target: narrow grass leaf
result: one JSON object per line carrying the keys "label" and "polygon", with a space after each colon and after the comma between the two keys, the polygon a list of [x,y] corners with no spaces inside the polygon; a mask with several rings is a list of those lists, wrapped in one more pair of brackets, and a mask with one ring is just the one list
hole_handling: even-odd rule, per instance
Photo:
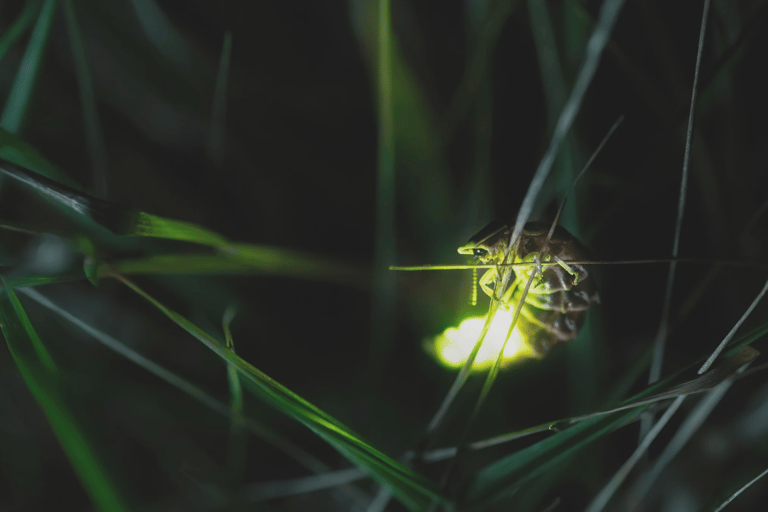
{"label": "narrow grass leaf", "polygon": [[368,361],[368,376],[374,387],[379,386],[384,375],[384,364],[390,353],[394,336],[394,328],[396,281],[388,270],[388,266],[394,263],[397,249],[397,241],[395,223],[396,219],[395,164],[396,151],[395,144],[395,123],[393,109],[395,103],[393,85],[393,62],[394,44],[390,19],[390,0],[378,0],[376,97],[377,101],[377,119],[378,125],[374,247],[373,270],[373,292],[371,304],[371,338]]}
{"label": "narrow grass leaf", "polygon": [[[19,323],[36,355],[37,363],[46,373],[49,378],[56,379],[60,377],[59,372],[50,354],[40,338],[38,337],[23,308],[12,289],[4,277],[0,277],[0,286],[5,294],[2,297],[3,302],[14,314],[10,317],[6,316],[11,312],[6,310],[3,314],[6,321]],[[5,321],[0,325],[5,326]]]}
{"label": "narrow grass leaf", "polygon": [[[106,347],[120,355],[206,406],[215,412],[227,417],[233,417],[231,408],[188,381],[184,379],[128,347],[123,343],[109,335],[95,328],[63,309],[35,290],[22,289],[21,292],[44,307],[87,333]],[[243,417],[244,428],[279,449],[310,470],[319,473],[328,471],[328,467],[323,463],[303,450],[281,435],[253,419]],[[25,284],[18,284],[14,280],[14,286],[25,286]]]}
{"label": "narrow grass leaf", "polygon": [[[607,434],[644,410],[651,404],[660,400],[678,397],[712,388],[732,376],[742,367],[756,358],[759,352],[748,347],[729,352],[729,358],[706,374],[682,384],[672,384],[681,372],[651,386],[627,400],[619,407],[612,410],[541,425],[486,441],[470,444],[474,448],[483,448],[544,430],[548,426],[558,428],[576,423],[565,430],[498,461],[481,470],[470,488],[467,503],[473,506],[505,493],[560,462],[576,450]],[[621,413],[626,408],[630,411]],[[687,369],[692,369],[696,363]]]}
{"label": "narrow grass leaf", "polygon": [[510,242],[510,246],[520,235],[524,225],[530,216],[536,199],[550,171],[555,158],[563,141],[575,119],[586,91],[593,78],[605,47],[619,13],[624,4],[624,0],[605,0],[600,10],[598,20],[587,44],[585,57],[571,93],[560,115],[549,146],[542,159],[536,171],[519,210]]}
{"label": "narrow grass leaf", "polygon": [[33,22],[39,10],[41,5],[40,1],[26,1],[24,9],[0,38],[0,62],[2,60],[11,46],[20,38]]}
{"label": "narrow grass leaf", "polygon": [[[60,383],[57,377],[51,370],[52,361],[48,362],[40,356],[40,341],[11,287],[3,278],[0,284],[0,325],[10,352],[28,387],[45,414],[53,430],[95,506],[101,511],[114,512],[122,512],[128,510],[107,476],[87,438],[71,415],[60,393]],[[34,351],[30,351],[30,346],[34,347]]]}
{"label": "narrow grass leaf", "polygon": [[586,512],[601,512],[626,478],[635,465],[646,452],[652,442],[665,426],[686,398],[686,395],[677,397],[661,417],[653,426],[633,453],[592,501],[588,506]]}
{"label": "narrow grass leaf", "polygon": [[688,442],[704,423],[714,408],[718,404],[732,384],[732,380],[727,380],[708,392],[694,407],[680,426],[674,436],[664,448],[663,452],[654,463],[652,469],[642,476],[629,493],[628,503],[635,509],[641,505],[643,499],[662,472],[667,466],[687,444]]}
{"label": "narrow grass leaf", "polygon": [[181,33],[176,29],[155,0],[131,0],[138,20],[146,36],[153,45],[155,49],[178,68],[184,71],[190,71],[195,65],[192,48],[185,40]]}
{"label": "narrow grass leaf", "polygon": [[39,69],[57,4],[57,0],[45,0],[32,33],[8,98],[0,118],[0,127],[17,134],[25,117]]}
{"label": "narrow grass leaf", "polygon": [[[705,0],[700,31],[690,106],[682,172],[673,242],[672,257],[677,258],[679,250],[679,241],[687,192],[688,174],[691,144],[693,133],[693,123],[697,97],[699,73],[706,29],[706,23],[709,10],[710,0]],[[670,265],[663,303],[662,314],[659,327],[654,344],[654,350],[649,377],[650,385],[660,379],[667,334],[672,291],[676,267],[676,262],[672,261]],[[647,430],[650,420],[646,420],[641,430],[641,437],[644,430]]]}
{"label": "narrow grass leaf", "polygon": [[131,236],[152,237],[184,241],[211,246],[220,246],[228,243],[226,238],[212,231],[195,224],[191,223],[162,217],[143,212],[139,212],[135,227],[128,234]]}
{"label": "narrow grass leaf", "polygon": [[[227,375],[230,392],[231,421],[227,463],[227,470],[231,481],[238,481],[245,466],[246,444],[247,440],[244,434],[243,399],[242,388],[239,374],[236,367],[231,364],[227,364]],[[233,338],[231,332],[230,325],[238,310],[234,305],[230,305],[225,311],[222,321],[222,327],[225,337],[227,348],[235,352]]]}
{"label": "narrow grass leaf", "polygon": [[699,370],[699,374],[701,374],[708,370],[709,368],[714,362],[717,357],[727,345],[735,334],[738,329],[751,313],[768,290],[768,279],[764,286],[747,310],[742,316],[704,364]]}
{"label": "narrow grass leaf", "polygon": [[227,86],[228,82],[232,48],[232,34],[230,30],[225,33],[219,64],[213,98],[213,103],[210,129],[207,148],[209,157],[217,166],[221,167],[224,155],[225,129]]}
{"label": "narrow grass leaf", "polygon": [[275,381],[226,348],[223,344],[177,313],[167,308],[120,274],[113,274],[115,278],[121,281],[157,308],[174,322],[200,341],[220,357],[225,363],[234,365],[245,379],[244,383],[249,390],[282,412],[292,417],[309,428],[354,464],[360,467],[379,482],[391,488],[398,499],[410,510],[420,510],[432,499],[441,500],[443,499],[435,489],[433,484],[422,476],[375,449],[334,418]]}
{"label": "narrow grass leaf", "polygon": [[[350,468],[312,476],[280,481],[265,482],[249,485],[243,492],[243,501],[254,503],[282,497],[294,496],[299,494],[334,488],[366,478],[366,474],[357,468]],[[363,505],[359,502],[358,506]]]}
{"label": "narrow grass leaf", "polygon": [[766,469],[756,477],[741,488],[737,491],[717,508],[713,512],[720,512],[737,497],[744,491],[751,486],[768,473],[768,469]]}
{"label": "narrow grass leaf", "polygon": [[473,480],[469,488],[465,502],[468,508],[480,509],[490,501],[514,490],[527,481],[540,475],[562,462],[577,450],[611,432],[637,414],[647,406],[643,406],[638,410],[622,413],[617,413],[608,417],[588,419],[569,428],[500,460],[482,469]]}
{"label": "narrow grass leaf", "polygon": [[74,59],[76,75],[80,92],[81,106],[88,151],[91,162],[91,168],[93,179],[92,185],[96,196],[105,199],[108,194],[108,184],[106,162],[106,152],[97,112],[95,93],[86,53],[74,6],[73,0],[63,0],[72,53]]}

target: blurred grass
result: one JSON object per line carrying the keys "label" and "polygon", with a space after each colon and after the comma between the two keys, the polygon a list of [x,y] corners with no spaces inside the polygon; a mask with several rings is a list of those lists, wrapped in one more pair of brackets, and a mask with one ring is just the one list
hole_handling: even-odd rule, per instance
{"label": "blurred grass", "polygon": [[[434,11],[415,1],[390,4],[391,97],[382,101],[378,34],[382,23],[374,2],[170,6],[149,1],[101,2],[6,2],[0,9],[0,88],[4,102],[1,156],[74,187],[94,191],[168,223],[164,237],[118,238],[4,180],[0,219],[45,233],[88,238],[94,249],[84,252],[103,271],[97,290],[86,283],[80,253],[57,273],[29,265],[35,262],[61,263],[39,236],[2,231],[0,254],[12,285],[43,284],[88,327],[116,334],[127,346],[225,406],[231,397],[226,366],[106,275],[110,267],[141,280],[140,285],[181,324],[203,326],[213,340],[229,303],[242,308],[227,337],[238,338],[237,363],[246,360],[366,439],[365,446],[394,457],[406,451],[431,418],[454,377],[422,352],[420,342],[468,314],[468,271],[396,274],[383,271],[383,264],[459,263],[454,250],[490,218],[512,222],[577,74],[601,5],[573,0],[564,3],[473,1]],[[315,460],[311,472],[369,466],[417,510],[425,503],[410,495],[429,496],[445,464],[417,465],[413,473],[339,440],[300,429],[284,412],[297,411],[281,401],[276,410],[246,399],[241,408],[247,426],[256,417],[285,441],[229,438],[232,421],[171,393],[171,387],[133,370],[135,364],[101,349],[36,305],[23,304],[63,377],[63,415],[81,425],[103,469],[138,509],[163,509],[193,503],[200,509],[245,506],[248,485],[275,482],[257,489],[274,510],[336,510],[371,499],[370,479],[305,495],[277,484],[307,477],[307,466],[286,455],[286,442]],[[685,116],[700,9],[695,1],[669,5],[629,3],[624,10],[550,177],[534,205],[535,214],[550,219],[571,178],[620,114],[628,119],[595,162],[567,207],[566,227],[581,232],[598,259],[668,257],[683,143]],[[701,71],[703,77],[692,156],[691,194],[682,231],[682,256],[763,261],[766,218],[750,222],[765,200],[765,80],[757,72],[765,42],[766,1],[715,2]],[[498,377],[470,440],[519,431],[553,418],[599,410],[599,404],[640,393],[638,373],[658,321],[663,287],[662,266],[595,268],[603,301],[578,340]],[[458,483],[471,486],[470,499],[506,480],[489,469],[572,437],[594,440],[585,451],[581,441],[548,452],[561,465],[535,481],[533,494],[505,498],[492,506],[541,511],[559,497],[567,510],[584,508],[637,445],[633,426],[612,432],[609,419],[594,419],[602,428],[579,424],[541,440],[521,439],[473,453],[459,464]],[[63,501],[84,508],[95,483],[79,485],[25,388],[22,372],[10,356],[0,354],[0,451],[0,510],[48,509]],[[728,271],[704,279],[710,266],[681,265],[672,303],[673,326],[665,369],[683,369],[726,335],[766,278],[756,270]],[[764,433],[748,438],[734,427],[726,434],[729,450],[717,455],[710,449],[725,425],[739,425],[759,405],[761,373],[739,380],[667,470],[697,483],[686,489],[698,504],[755,476],[746,460],[764,459]],[[453,445],[476,398],[481,380],[470,379],[434,444]],[[376,214],[377,132],[388,117],[389,186]],[[655,509],[682,489],[676,480],[661,476],[645,498],[647,507]],[[389,309],[372,305],[369,268],[384,287],[396,287]],[[382,316],[390,345],[373,349],[371,311]],[[761,502],[759,492],[746,493],[731,505],[734,511]],[[765,328],[766,307],[759,306],[744,329]],[[550,467],[533,458],[523,471],[535,476]],[[678,413],[680,424],[696,402],[691,397]],[[621,490],[608,509],[627,505]],[[380,386],[367,386],[375,369]]]}

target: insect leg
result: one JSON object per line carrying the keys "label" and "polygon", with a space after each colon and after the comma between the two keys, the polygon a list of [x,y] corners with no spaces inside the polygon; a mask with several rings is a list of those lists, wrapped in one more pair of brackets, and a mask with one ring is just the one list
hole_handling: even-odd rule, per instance
{"label": "insect leg", "polygon": [[580,280],[587,277],[587,272],[583,270],[581,271],[570,266],[567,263],[557,256],[554,256],[554,259],[558,264],[561,267],[573,277],[573,281],[572,285],[575,286],[579,283]]}

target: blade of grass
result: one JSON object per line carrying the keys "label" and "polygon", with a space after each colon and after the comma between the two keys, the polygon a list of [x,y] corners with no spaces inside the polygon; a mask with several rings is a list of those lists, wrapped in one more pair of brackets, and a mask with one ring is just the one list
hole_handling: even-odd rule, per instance
{"label": "blade of grass", "polygon": [[80,94],[82,112],[88,151],[90,158],[94,192],[97,197],[104,199],[108,198],[108,183],[105,147],[97,111],[95,94],[87,57],[73,2],[69,0],[63,0],[72,53],[74,60],[76,73]]}
{"label": "blade of grass", "polygon": [[[679,250],[679,241],[687,193],[688,175],[693,125],[698,87],[699,72],[709,9],[710,1],[704,0],[703,12],[694,75],[685,146],[681,180],[672,252],[672,257],[677,258]],[[676,262],[672,261],[670,265],[663,302],[661,320],[654,344],[654,350],[649,377],[649,384],[657,381],[661,374],[668,327],[672,291],[676,267]],[[647,419],[644,423],[648,426]]]}
{"label": "blade of grass", "polygon": [[[61,384],[51,366],[52,362],[41,356],[39,347],[42,343],[33,328],[24,310],[13,291],[4,278],[0,278],[0,325],[10,352],[29,389],[44,412],[54,432],[90,498],[99,510],[113,512],[121,512],[129,510],[112,484],[98,459],[94,450],[70,413],[60,393]],[[30,346],[34,347],[35,357],[30,354]]]}
{"label": "blade of grass", "polygon": [[[243,492],[243,501],[254,503],[282,497],[294,496],[298,494],[333,488],[366,478],[366,474],[358,468],[349,468],[318,475],[281,481],[263,482],[249,485]],[[357,505],[362,506],[362,502]]]}
{"label": "blade of grass", "polygon": [[610,499],[618,489],[635,465],[647,451],[649,446],[671,418],[686,398],[686,394],[678,397],[653,426],[633,453],[605,486],[597,495],[588,506],[586,512],[601,512]]}
{"label": "blade of grass", "polygon": [[[729,358],[711,372],[711,380],[704,382],[698,377],[692,381],[663,389],[675,380],[676,374],[654,384],[624,402],[622,407],[617,408],[606,416],[604,412],[580,417],[570,418],[562,423],[548,423],[519,432],[524,435],[542,431],[546,428],[560,428],[574,422],[578,423],[552,436],[489,465],[480,471],[470,486],[466,503],[475,508],[521,485],[556,464],[561,463],[578,449],[611,432],[645,410],[653,402],[709,389],[734,375],[737,370],[753,360],[759,354],[755,349],[743,350],[746,345],[768,332],[768,322],[758,329],[746,335],[735,344],[737,348],[729,351]],[[521,436],[509,435],[503,436],[505,441]],[[624,407],[631,407],[630,412],[620,412]],[[694,362],[689,369],[699,364]]]}
{"label": "blade of grass", "polygon": [[[95,328],[63,309],[35,290],[27,289],[20,289],[22,293],[65,320],[84,331],[105,346],[122,356],[221,415],[234,418],[231,408],[193,384],[138,353],[111,336]],[[319,473],[328,471],[328,466],[296,445],[286,438],[262,424],[250,418],[244,418],[244,428],[279,449],[310,470]],[[13,286],[27,286],[14,281]]]}
{"label": "blade of grass", "polygon": [[25,3],[24,9],[0,38],[0,60],[1,62],[9,48],[14,44],[29,27],[32,23],[37,15],[41,5],[41,1],[29,1]]}
{"label": "blade of grass", "polygon": [[0,127],[14,133],[18,133],[24,120],[41,62],[57,5],[57,0],[45,0],[32,33],[8,98],[0,118]]}
{"label": "blade of grass", "polygon": [[599,16],[586,48],[586,52],[582,66],[578,74],[570,95],[558,119],[550,144],[539,165],[530,184],[522,203],[516,220],[509,248],[520,235],[524,225],[530,216],[536,199],[551,169],[552,165],[562,143],[578,113],[585,93],[594,75],[609,37],[619,13],[624,4],[624,0],[606,0],[601,7]]}
{"label": "blade of grass", "polygon": [[377,90],[377,111],[378,125],[375,230],[371,336],[368,377],[374,388],[378,387],[383,376],[384,365],[389,355],[394,334],[394,311],[396,283],[388,270],[389,265],[394,264],[396,252],[395,219],[395,141],[393,107],[392,51],[393,45],[389,0],[378,0]]}
{"label": "blade of grass", "polygon": [[743,315],[736,323],[729,333],[726,336],[699,370],[699,374],[706,372],[716,359],[717,357],[727,345],[735,334],[738,329],[743,323],[755,308],[759,302],[768,291],[768,279],[762,289]]}
{"label": "blade of grass", "polygon": [[703,424],[731,386],[733,381],[727,380],[708,392],[696,405],[690,412],[673,437],[653,465],[652,469],[642,476],[631,490],[627,501],[630,505],[629,511],[636,510],[641,504],[643,499],[662,472],[667,466],[680,452]]}
{"label": "blade of grass", "polygon": [[234,365],[243,376],[248,389],[275,408],[306,426],[351,462],[360,467],[380,483],[389,487],[401,503],[411,510],[420,510],[432,499],[442,500],[433,483],[417,473],[378,451],[337,420],[275,381],[224,347],[223,344],[177,313],[164,306],[122,275],[116,273],[112,276],[122,282],[141,296],[179,326],[195,337],[215,353],[226,363]]}
{"label": "blade of grass", "polygon": [[493,500],[513,491],[528,480],[541,474],[564,461],[577,450],[597,439],[611,432],[648,406],[643,406],[637,410],[611,415],[607,417],[589,419],[491,464],[480,470],[471,483],[465,501],[465,506],[472,510],[482,510]]}
{"label": "blade of grass", "polygon": [[181,34],[174,26],[157,3],[153,0],[131,0],[140,25],[156,51],[160,52],[164,57],[178,68],[185,71],[193,70],[195,60],[190,46]]}
{"label": "blade of grass", "polygon": [[[244,425],[242,388],[239,375],[235,366],[227,363],[227,375],[230,392],[230,407],[232,415],[231,419],[227,463],[227,469],[230,481],[237,482],[240,478],[245,467],[246,441],[243,429]],[[227,348],[234,353],[234,344],[230,328],[231,323],[237,312],[237,308],[231,304],[225,311],[222,321],[222,327],[225,337]]]}
{"label": "blade of grass", "polygon": [[232,35],[230,31],[226,31],[223,42],[214,92],[210,129],[207,148],[209,157],[217,167],[221,167],[223,162],[224,152],[225,122],[227,87],[231,57],[232,47]]}
{"label": "blade of grass", "polygon": [[766,469],[756,477],[741,488],[737,491],[717,508],[713,512],[720,512],[737,497],[744,491],[751,486],[768,473],[768,469]]}

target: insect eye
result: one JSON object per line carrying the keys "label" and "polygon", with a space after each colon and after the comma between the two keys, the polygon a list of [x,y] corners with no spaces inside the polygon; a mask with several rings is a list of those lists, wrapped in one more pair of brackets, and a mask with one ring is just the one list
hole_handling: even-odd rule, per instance
{"label": "insect eye", "polygon": [[475,248],[473,251],[473,255],[478,258],[483,256],[487,254],[487,250],[485,249],[479,248]]}

